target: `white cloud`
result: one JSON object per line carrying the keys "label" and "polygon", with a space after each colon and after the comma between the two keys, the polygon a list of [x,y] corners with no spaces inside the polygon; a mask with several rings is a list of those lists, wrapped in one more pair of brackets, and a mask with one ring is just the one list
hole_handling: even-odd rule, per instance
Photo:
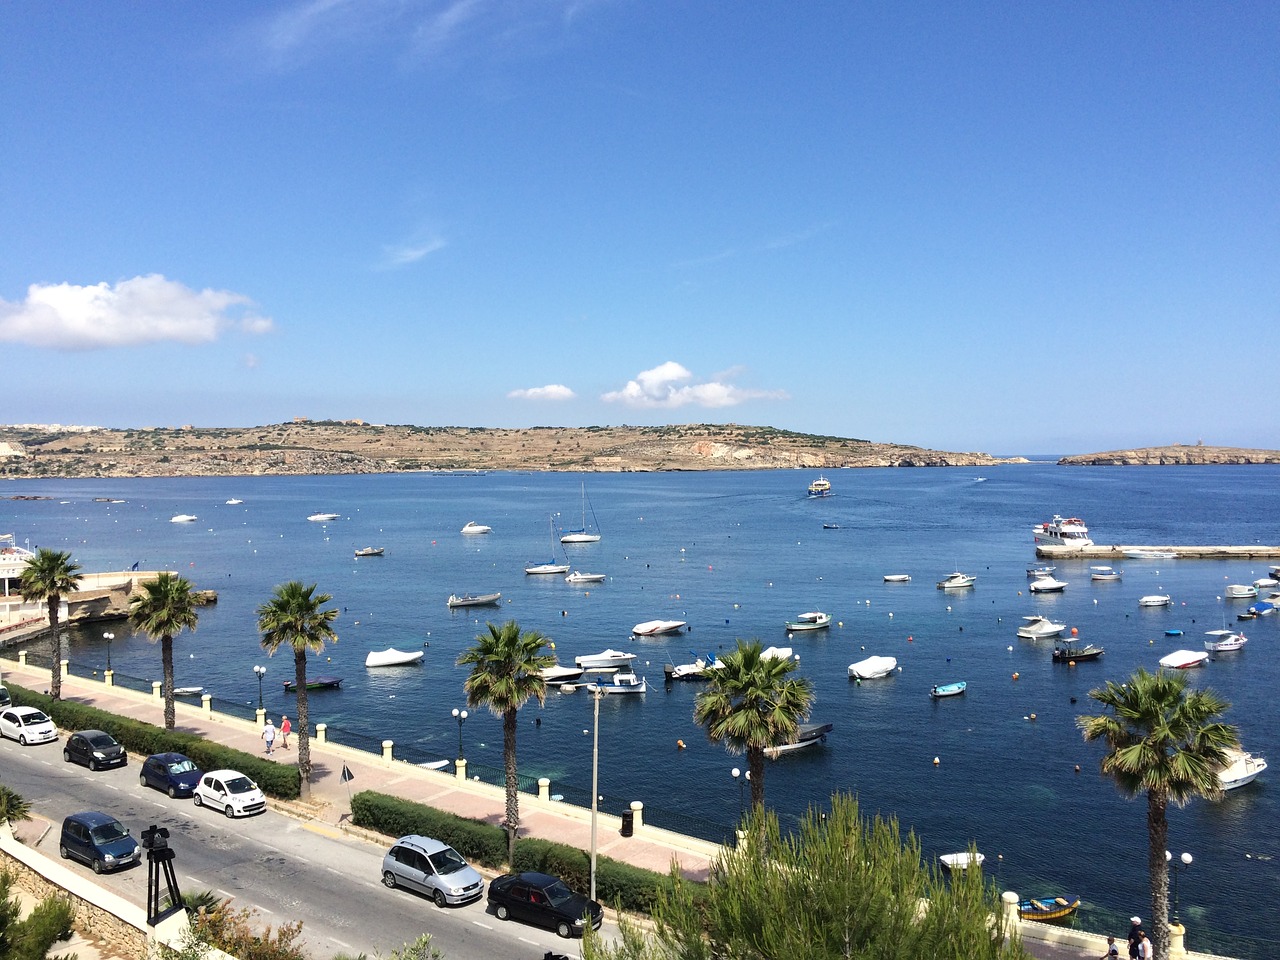
{"label": "white cloud", "polygon": [[560,401],[574,399],[576,395],[573,390],[564,385],[555,384],[538,387],[518,389],[510,391],[507,395],[509,399],[525,399],[541,401]]}
{"label": "white cloud", "polygon": [[67,350],[88,350],[169,341],[191,344],[211,343],[227,330],[236,329],[249,334],[262,334],[274,328],[270,318],[253,313],[253,300],[234,292],[206,289],[198,292],[155,273],[122,281],[113,286],[105,283],[88,286],[69,284],[31,284],[24,301],[11,303],[0,298],[0,340],[47,348]]}
{"label": "white cloud", "polygon": [[384,247],[384,257],[381,265],[382,269],[393,269],[414,263],[437,251],[443,249],[447,244],[442,238],[434,237],[419,243]]}
{"label": "white cloud", "polygon": [[698,383],[684,383],[694,378],[693,374],[679,363],[668,361],[659,366],[640,373],[620,390],[603,394],[601,399],[607,402],[616,402],[641,409],[676,408],[690,405],[712,408],[730,407],[754,399],[788,399],[786,391],[768,391],[740,388],[720,380]]}

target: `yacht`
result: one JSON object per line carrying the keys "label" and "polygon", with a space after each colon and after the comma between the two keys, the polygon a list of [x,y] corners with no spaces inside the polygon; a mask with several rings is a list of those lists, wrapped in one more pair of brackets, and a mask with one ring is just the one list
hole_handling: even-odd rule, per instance
{"label": "yacht", "polygon": [[630,669],[632,662],[636,659],[636,655],[632,653],[611,649],[607,649],[599,653],[575,657],[575,665],[585,670],[599,670],[623,668]]}
{"label": "yacht", "polygon": [[1267,769],[1268,763],[1262,756],[1255,756],[1248,752],[1233,748],[1227,748],[1228,764],[1218,771],[1219,784],[1224,791],[1233,790],[1251,783],[1256,777]]}
{"label": "yacht", "polygon": [[976,582],[977,576],[969,575],[957,571],[936,583],[937,588],[946,590],[972,587]]}
{"label": "yacht", "polygon": [[172,523],[183,523],[194,522],[199,518],[195,515],[179,514],[172,517],[170,521]]}
{"label": "yacht", "polygon": [[1059,636],[1065,629],[1065,624],[1056,623],[1046,617],[1038,615],[1023,616],[1024,625],[1019,627],[1016,632],[1016,636],[1027,639],[1039,639]]}
{"label": "yacht", "polygon": [[462,534],[470,535],[487,534],[493,530],[491,526],[469,521],[461,530]]}
{"label": "yacht", "polygon": [[1034,542],[1077,547],[1088,547],[1094,542],[1089,538],[1088,529],[1083,520],[1076,518],[1064,518],[1056,514],[1052,520],[1033,526]]}
{"label": "yacht", "polygon": [[338,513],[315,513],[307,517],[307,520],[313,522],[326,522],[338,520],[342,516]]}

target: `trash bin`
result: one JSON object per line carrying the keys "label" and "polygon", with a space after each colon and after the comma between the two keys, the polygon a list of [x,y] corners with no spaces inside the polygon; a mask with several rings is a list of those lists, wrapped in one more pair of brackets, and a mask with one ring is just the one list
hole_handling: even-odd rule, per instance
{"label": "trash bin", "polygon": [[633,836],[634,828],[634,810],[627,809],[622,812],[621,817],[621,828],[620,832],[622,837],[629,837]]}

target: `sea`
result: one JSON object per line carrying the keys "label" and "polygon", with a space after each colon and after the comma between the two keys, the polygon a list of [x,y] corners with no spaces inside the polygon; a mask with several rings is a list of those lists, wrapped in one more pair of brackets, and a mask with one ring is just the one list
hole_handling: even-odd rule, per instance
{"label": "sea", "polygon": [[[831,470],[832,496],[808,499],[812,471],[581,474],[482,472],[356,476],[6,481],[0,495],[38,495],[50,500],[0,500],[0,532],[13,532],[19,544],[69,550],[86,571],[171,569],[218,593],[218,604],[202,609],[197,632],[176,639],[177,684],[205,686],[218,708],[252,717],[260,689],[270,715],[292,714],[291,661],[262,652],[254,612],[281,582],[299,579],[332,596],[339,641],[311,659],[310,674],[342,677],[341,689],[311,693],[311,714],[335,740],[374,750],[391,738],[397,756],[417,763],[455,757],[460,744],[473,775],[501,782],[501,722],[483,709],[467,708],[457,657],[492,620],[544,632],[561,661],[611,648],[633,652],[650,689],[643,697],[607,697],[599,709],[601,808],[618,814],[641,800],[647,822],[716,841],[730,838],[748,796],[740,757],[711,742],[691,719],[698,682],[664,683],[663,665],[729,651],[742,638],[790,648],[816,693],[811,720],[835,725],[824,744],[767,763],[765,799],[787,826],[840,791],[916,835],[927,858],[976,846],[992,881],[1023,896],[1080,896],[1080,927],[1123,935],[1130,915],[1150,916],[1145,800],[1125,798],[1100,770],[1101,746],[1083,742],[1076,720],[1095,709],[1089,692],[1179,648],[1201,649],[1206,630],[1240,626],[1250,641],[1241,652],[1217,654],[1190,679],[1225,696],[1246,750],[1280,759],[1280,615],[1237,623],[1249,601],[1223,599],[1225,586],[1260,579],[1279,560],[1102,560],[1124,571],[1120,582],[1091,582],[1086,560],[1057,561],[1056,576],[1070,584],[1061,594],[1031,595],[1027,568],[1037,565],[1031,527],[1058,514],[1084,518],[1096,543],[1280,545],[1280,469],[1272,466],[1063,467],[1048,461],[985,467]],[[1255,959],[1280,955],[1280,914],[1254,906],[1280,901],[1280,770],[1218,800],[1170,809],[1169,852],[1194,858],[1172,878],[1190,948]],[[524,788],[545,776],[565,802],[590,805],[592,699],[580,688],[522,708],[517,755]],[[73,630],[69,654],[76,674],[101,672],[109,652],[119,680],[147,690],[160,671],[159,649],[117,621]],[[1101,659],[1072,666],[1051,662],[1054,640],[1019,640],[1015,628],[1030,614],[1046,614],[1107,651]],[[558,576],[526,576],[525,565],[565,556],[573,569],[607,574],[604,583],[573,587]],[[883,680],[852,682],[847,666],[872,654],[896,656],[900,669]],[[367,671],[365,653],[390,647],[426,654],[419,666]],[[665,638],[631,639],[631,626],[649,619],[685,620],[688,629]],[[832,614],[830,630],[788,634],[784,622],[813,609]],[[448,609],[449,594],[501,591],[501,607]],[[561,547],[558,530],[581,526],[586,489],[586,521],[603,536],[598,543]],[[934,583],[955,570],[978,576],[973,589],[944,593]],[[965,695],[934,701],[933,684],[966,680]],[[1140,608],[1138,598],[1158,592],[1174,598],[1168,608]],[[460,535],[468,520],[492,526],[488,536]],[[354,558],[366,545],[386,548],[381,557]],[[322,511],[341,515],[327,524],[306,519]],[[884,575],[902,573],[910,583],[884,583]]]}

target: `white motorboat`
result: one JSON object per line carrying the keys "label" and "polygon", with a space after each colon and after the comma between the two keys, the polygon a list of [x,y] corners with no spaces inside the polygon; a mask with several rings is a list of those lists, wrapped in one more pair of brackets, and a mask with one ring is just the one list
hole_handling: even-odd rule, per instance
{"label": "white motorboat", "polygon": [[765,748],[764,753],[771,759],[777,760],[780,755],[824,743],[827,736],[833,729],[833,723],[812,723],[798,725],[797,735],[794,741]]}
{"label": "white motorboat", "polygon": [[811,482],[808,487],[808,496],[811,498],[821,498],[829,496],[831,492],[831,484],[828,479],[821,475]]}
{"label": "white motorboat", "polygon": [[709,671],[715,670],[717,662],[712,654],[708,654],[707,658],[696,656],[694,662],[681,664],[667,664],[664,668],[664,673],[667,679],[674,680],[701,680],[709,678]]}
{"label": "white motorboat", "polygon": [[171,523],[183,523],[194,522],[199,518],[195,515],[183,514],[174,515],[170,520]]}
{"label": "white motorboat", "polygon": [[1090,566],[1091,580],[1100,582],[1115,581],[1119,581],[1122,577],[1123,571],[1115,569],[1109,566],[1102,565],[1100,566]]}
{"label": "white motorboat", "polygon": [[225,505],[238,505],[244,503],[243,499],[233,498],[225,501]]}
{"label": "white motorboat", "polygon": [[1160,658],[1159,663],[1161,667],[1172,669],[1187,669],[1202,666],[1208,659],[1208,653],[1203,651],[1178,650]]}
{"label": "white motorboat", "polygon": [[363,557],[368,557],[383,556],[386,548],[370,546],[354,550],[354,556],[358,558]]}
{"label": "white motorboat", "polygon": [[307,517],[307,520],[313,522],[326,522],[338,520],[342,516],[338,513],[315,513]]}
{"label": "white motorboat", "polygon": [[1267,769],[1268,764],[1264,758],[1236,748],[1227,748],[1228,764],[1218,771],[1219,784],[1224,791],[1233,790],[1251,783],[1256,777]]}
{"label": "white motorboat", "polygon": [[424,652],[420,650],[408,652],[396,650],[392,647],[384,651],[371,651],[366,655],[365,667],[384,667],[405,665],[419,663],[423,658]]}
{"label": "white motorboat", "polygon": [[1059,636],[1065,629],[1065,624],[1053,622],[1050,618],[1038,615],[1023,616],[1024,624],[1017,628],[1016,636],[1027,639],[1041,639]]}
{"label": "white motorboat", "polygon": [[1080,548],[1090,546],[1093,542],[1089,537],[1088,529],[1083,520],[1076,518],[1064,518],[1056,514],[1052,520],[1033,526],[1034,542],[1076,547]]}
{"label": "white motorboat", "polygon": [[608,694],[644,694],[647,690],[647,683],[645,679],[636,675],[632,670],[628,670],[615,673],[607,679],[600,682],[588,684],[586,688],[591,693],[601,692]]}
{"label": "white motorboat", "polygon": [[985,855],[969,851],[965,852],[942,855],[938,858],[945,868],[952,871],[962,871],[974,866],[980,867],[985,860]]}
{"label": "white motorboat", "polygon": [[481,595],[467,594],[461,595],[451,594],[447,601],[447,605],[451,608],[475,606],[496,605],[501,601],[501,592],[495,592]]}
{"label": "white motorboat", "polygon": [[585,670],[597,670],[625,668],[630,669],[630,665],[636,658],[636,654],[612,649],[607,649],[599,653],[575,657],[575,664]]}
{"label": "white motorboat", "polygon": [[795,620],[785,621],[785,626],[788,631],[809,631],[827,628],[831,622],[831,615],[820,611],[813,611],[800,614]]}
{"label": "white motorboat", "polygon": [[[763,649],[761,653],[761,658],[786,659],[791,659],[793,655],[793,648],[787,647],[770,646]],[[718,660],[714,666],[720,666]]]}
{"label": "white motorboat", "polygon": [[637,636],[654,636],[678,632],[685,627],[687,622],[682,620],[666,620],[658,619],[638,623],[632,629],[632,635]]}
{"label": "white motorboat", "polygon": [[1175,551],[1141,548],[1138,548],[1124,551],[1124,555],[1129,559],[1146,560],[1176,559],[1177,555]]}
{"label": "white motorboat", "polygon": [[1171,597],[1167,595],[1147,595],[1140,598],[1138,602],[1140,606],[1147,607],[1165,607],[1171,604]]}
{"label": "white motorboat", "polygon": [[1028,567],[1026,571],[1029,578],[1036,579],[1047,577],[1051,577],[1056,570],[1056,566],[1050,565],[1045,566],[1040,566]]}
{"label": "white motorboat", "polygon": [[1213,652],[1228,652],[1242,649],[1248,641],[1244,635],[1224,628],[1217,630],[1207,631],[1206,636],[1210,638],[1204,641],[1205,650]]}
{"label": "white motorboat", "polygon": [[942,580],[938,581],[936,585],[938,589],[948,590],[972,587],[976,582],[977,577],[972,575],[968,575],[958,571],[951,574]]}
{"label": "white motorboat", "polygon": [[1267,589],[1273,589],[1280,585],[1280,580],[1270,577],[1264,577],[1253,581],[1253,585],[1260,590]]}
{"label": "white motorboat", "polygon": [[1258,595],[1258,588],[1252,585],[1238,584],[1231,584],[1226,587],[1224,591],[1224,596],[1229,599],[1255,599]]}
{"label": "white motorboat", "polygon": [[491,533],[492,527],[488,525],[481,524],[474,521],[468,521],[460,531],[463,535],[478,535]]}
{"label": "white motorboat", "polygon": [[1045,593],[1062,592],[1069,582],[1058,580],[1052,577],[1044,577],[1031,582],[1028,587],[1029,591],[1033,593]]}
{"label": "white motorboat", "polygon": [[173,692],[175,696],[186,697],[193,697],[202,695],[205,688],[202,686],[185,686],[174,688]]}
{"label": "white motorboat", "polygon": [[859,680],[880,678],[888,676],[897,669],[897,659],[890,656],[872,656],[863,660],[850,664],[848,670],[850,678]]}
{"label": "white motorboat", "polygon": [[585,671],[581,666],[570,667],[557,664],[552,666],[541,669],[539,673],[547,684],[555,684],[570,683],[580,678]]}
{"label": "white motorboat", "polygon": [[[570,544],[593,543],[601,540],[595,515],[585,492],[585,482],[582,482],[582,520],[580,528],[563,531],[559,541],[563,544]],[[589,509],[592,517],[592,523],[589,528],[585,518]]]}
{"label": "white motorboat", "polygon": [[906,574],[891,574],[882,576],[885,583],[906,583],[911,581],[910,575]]}
{"label": "white motorboat", "polygon": [[588,573],[575,570],[565,577],[565,582],[572,584],[586,584],[603,582],[606,578],[606,575],[602,573]]}

